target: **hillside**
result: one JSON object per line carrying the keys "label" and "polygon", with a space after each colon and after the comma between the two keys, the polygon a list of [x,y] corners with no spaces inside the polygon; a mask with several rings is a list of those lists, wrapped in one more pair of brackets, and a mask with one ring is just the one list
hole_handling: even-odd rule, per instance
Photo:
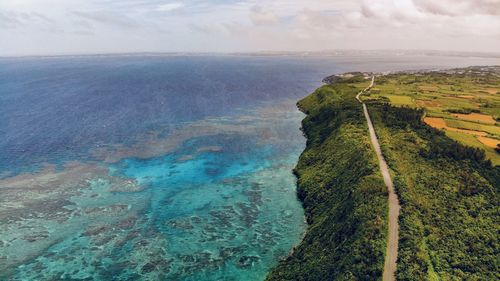
{"label": "hillside", "polygon": [[387,192],[379,171],[375,153],[372,149],[360,105],[355,98],[358,88],[346,82],[324,86],[298,103],[300,109],[308,115],[303,122],[304,132],[308,139],[307,147],[301,156],[295,171],[298,178],[298,196],[303,202],[310,227],[302,242],[294,251],[292,255],[271,272],[267,280],[350,280],[354,278],[361,280],[373,280],[380,279],[384,262],[385,240],[386,240]]}
{"label": "hillside", "polygon": [[[467,79],[469,88],[497,86],[494,73],[489,69],[469,72],[465,69],[450,72],[420,73],[400,73],[376,78],[376,86],[365,98],[384,155],[390,168],[401,204],[397,280],[494,280],[500,278],[497,258],[500,254],[497,234],[500,230],[498,219],[498,189],[500,185],[500,167],[493,167],[490,161],[495,160],[495,150],[485,151],[478,146],[471,147],[450,137],[454,136],[428,125],[425,118],[433,114],[454,114],[450,105],[441,104],[438,110],[418,105],[420,99],[410,98],[403,104],[396,102],[404,99],[400,91],[387,85],[411,85],[403,81],[425,79],[439,85],[446,85],[455,79]],[[298,194],[305,207],[309,228],[301,244],[269,274],[267,280],[381,280],[387,232],[387,194],[369,138],[361,106],[355,99],[356,93],[368,85],[365,75],[351,75],[333,79],[334,83],[323,86],[297,104],[307,115],[303,122],[304,132],[308,139],[307,146],[300,158],[295,171],[298,178]],[[498,105],[496,94],[489,100],[489,107],[478,106],[482,114],[498,118],[498,112],[490,109]],[[429,100],[452,99],[437,94],[435,99],[427,92]],[[393,98],[383,95],[392,90]],[[473,108],[465,103],[462,108]]]}

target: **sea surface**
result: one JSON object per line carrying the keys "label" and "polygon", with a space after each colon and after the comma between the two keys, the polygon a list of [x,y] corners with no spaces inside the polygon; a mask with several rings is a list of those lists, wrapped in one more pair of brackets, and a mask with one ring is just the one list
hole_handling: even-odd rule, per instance
{"label": "sea surface", "polygon": [[233,56],[110,55],[96,56],[0,58],[0,280],[263,280],[269,270],[299,242],[306,229],[303,210],[296,197],[295,179],[292,170],[306,144],[299,127],[304,115],[295,108],[296,101],[318,87],[325,76],[346,71],[386,71],[500,64],[500,59],[429,56],[345,56],[341,57]]}

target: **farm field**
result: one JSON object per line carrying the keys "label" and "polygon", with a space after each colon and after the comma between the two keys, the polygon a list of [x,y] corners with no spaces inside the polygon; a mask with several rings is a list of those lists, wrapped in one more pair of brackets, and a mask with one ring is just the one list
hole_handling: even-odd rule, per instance
{"label": "farm field", "polygon": [[[449,98],[437,92],[429,95],[435,95],[436,99],[429,99],[428,107],[418,105],[419,95],[384,76],[378,76],[379,86],[366,99],[366,105],[399,200],[399,225],[396,273],[396,280],[497,280],[499,248],[497,235],[499,228],[495,222],[498,211],[498,187],[500,183],[500,166],[492,167],[490,160],[498,157],[495,147],[498,141],[497,108],[467,113],[468,106],[450,112]],[[298,103],[299,108],[307,115],[303,122],[303,131],[308,139],[304,150],[294,171],[298,179],[298,197],[303,203],[309,228],[300,244],[271,271],[266,281],[305,280],[381,280],[387,257],[389,206],[388,195],[369,136],[367,123],[363,116],[363,108],[356,98],[359,92],[368,86],[373,74],[356,72],[326,77],[324,85]],[[422,89],[438,91],[438,86],[430,87],[431,83],[440,84],[435,80],[427,83]],[[410,74],[398,73],[406,79]],[[399,87],[401,92],[392,90]]]}
{"label": "farm field", "polygon": [[366,100],[375,100],[387,102],[394,106],[416,108],[421,108],[425,110],[424,122],[433,127],[444,131],[451,138],[464,144],[485,150],[488,159],[495,165],[500,165],[500,155],[498,151],[500,144],[500,66],[492,67],[474,67],[443,71],[395,73],[379,76],[375,79],[375,85],[367,95],[362,98]]}

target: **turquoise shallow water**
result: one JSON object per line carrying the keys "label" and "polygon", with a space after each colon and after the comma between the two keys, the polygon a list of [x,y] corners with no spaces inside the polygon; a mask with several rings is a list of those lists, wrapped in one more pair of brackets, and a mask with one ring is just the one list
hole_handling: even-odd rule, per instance
{"label": "turquoise shallow water", "polygon": [[[149,157],[126,157],[114,163],[71,163],[62,168],[49,167],[37,173],[17,175],[17,179],[2,183],[15,189],[25,178],[34,179],[39,185],[36,192],[46,189],[50,190],[51,206],[33,206],[34,213],[24,220],[19,220],[12,214],[3,220],[10,220],[8,229],[1,230],[5,271],[12,280],[242,280],[262,280],[270,269],[298,243],[305,229],[303,210],[296,198],[295,181],[292,170],[305,143],[298,126],[303,115],[295,109],[292,100],[271,108],[261,107],[243,112],[234,118],[214,118],[202,123],[211,130],[201,135],[186,137],[181,141],[157,134],[156,143],[175,143],[168,152]],[[152,143],[150,139],[137,143],[132,154],[140,155]],[[181,131],[192,132],[194,124],[188,124]],[[20,201],[35,201],[30,195]]]}

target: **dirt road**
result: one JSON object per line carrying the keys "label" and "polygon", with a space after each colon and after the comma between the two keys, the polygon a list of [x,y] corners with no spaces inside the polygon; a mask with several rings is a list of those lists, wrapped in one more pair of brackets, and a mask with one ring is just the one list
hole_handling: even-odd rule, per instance
{"label": "dirt road", "polygon": [[357,94],[356,99],[362,104],[365,117],[367,121],[371,141],[376,153],[379,163],[380,170],[382,174],[384,182],[387,187],[389,195],[388,201],[389,201],[388,237],[383,275],[383,281],[390,281],[395,280],[396,265],[398,248],[398,234],[399,228],[398,219],[400,208],[398,197],[391,179],[388,167],[383,155],[370,117],[366,105],[361,101],[360,96],[374,85],[375,76],[373,76],[370,86]]}

